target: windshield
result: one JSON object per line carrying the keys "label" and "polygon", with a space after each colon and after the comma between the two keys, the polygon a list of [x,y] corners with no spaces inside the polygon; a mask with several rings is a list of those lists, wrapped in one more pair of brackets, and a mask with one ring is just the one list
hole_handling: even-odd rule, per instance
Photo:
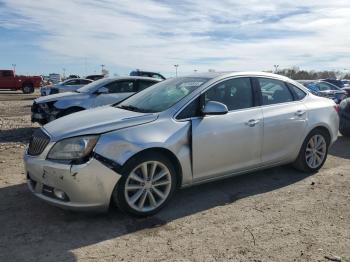
{"label": "windshield", "polygon": [[86,85],[78,89],[77,88],[77,92],[82,93],[90,93],[94,92],[97,88],[101,87],[106,84],[110,82],[111,80],[107,78],[102,78],[104,79],[97,80]]}
{"label": "windshield", "polygon": [[166,110],[191,93],[203,84],[209,80],[209,78],[189,77],[182,77],[176,78],[169,79],[154,85],[138,93],[126,100],[116,106],[123,109],[141,112],[150,112],[148,113],[160,112]]}

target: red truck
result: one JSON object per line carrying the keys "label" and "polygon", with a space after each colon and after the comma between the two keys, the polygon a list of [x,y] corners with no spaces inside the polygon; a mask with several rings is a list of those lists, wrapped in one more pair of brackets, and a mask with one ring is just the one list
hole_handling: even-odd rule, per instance
{"label": "red truck", "polygon": [[34,88],[37,88],[41,86],[42,81],[42,77],[40,76],[21,76],[15,75],[13,70],[0,70],[0,90],[6,89],[15,90],[22,90],[23,93],[27,94],[32,93],[34,92]]}

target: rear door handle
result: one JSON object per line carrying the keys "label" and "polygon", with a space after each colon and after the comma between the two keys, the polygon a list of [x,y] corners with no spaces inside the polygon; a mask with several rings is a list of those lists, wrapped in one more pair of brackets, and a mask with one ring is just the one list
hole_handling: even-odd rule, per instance
{"label": "rear door handle", "polygon": [[253,127],[261,121],[258,119],[252,119],[247,122],[246,123],[247,126],[252,127]]}
{"label": "rear door handle", "polygon": [[305,113],[305,111],[303,110],[299,110],[294,114],[300,117],[304,115]]}

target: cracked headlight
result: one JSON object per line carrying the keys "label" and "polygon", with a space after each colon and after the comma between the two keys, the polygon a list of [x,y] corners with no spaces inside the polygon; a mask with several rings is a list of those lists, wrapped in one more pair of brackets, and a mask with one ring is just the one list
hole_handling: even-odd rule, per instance
{"label": "cracked headlight", "polygon": [[79,160],[84,159],[89,156],[96,144],[98,140],[99,136],[95,135],[90,135],[88,136],[83,136],[65,139],[60,141],[56,143],[50,151],[47,158],[53,160]]}

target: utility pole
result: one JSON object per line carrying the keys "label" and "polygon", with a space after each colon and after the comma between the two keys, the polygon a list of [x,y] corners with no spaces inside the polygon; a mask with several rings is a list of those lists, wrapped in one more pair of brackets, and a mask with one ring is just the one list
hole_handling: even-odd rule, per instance
{"label": "utility pole", "polygon": [[13,69],[14,73],[15,76],[16,73],[16,64],[12,64]]}
{"label": "utility pole", "polygon": [[62,68],[63,72],[63,79],[67,78],[66,77],[66,69],[64,68]]}
{"label": "utility pole", "polygon": [[178,70],[179,64],[175,64],[174,67],[175,67],[176,77],[178,76]]}
{"label": "utility pole", "polygon": [[104,74],[104,69],[105,65],[103,64],[99,65],[101,66],[101,74]]}

